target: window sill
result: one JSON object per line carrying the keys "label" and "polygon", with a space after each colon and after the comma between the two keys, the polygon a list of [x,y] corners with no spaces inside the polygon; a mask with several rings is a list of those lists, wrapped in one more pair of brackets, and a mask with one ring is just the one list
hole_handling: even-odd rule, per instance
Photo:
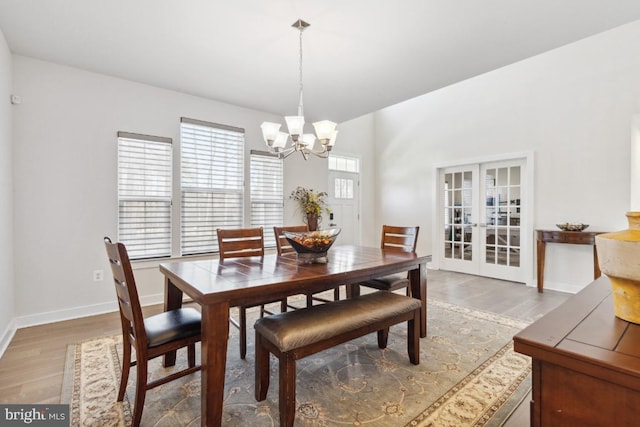
{"label": "window sill", "polygon": [[[191,255],[150,259],[136,260],[132,260],[131,263],[134,270],[157,269],[161,263],[166,263],[207,260],[218,260],[218,253],[207,253],[209,254],[195,255]],[[265,254],[270,254],[276,252],[274,248],[265,248]]]}

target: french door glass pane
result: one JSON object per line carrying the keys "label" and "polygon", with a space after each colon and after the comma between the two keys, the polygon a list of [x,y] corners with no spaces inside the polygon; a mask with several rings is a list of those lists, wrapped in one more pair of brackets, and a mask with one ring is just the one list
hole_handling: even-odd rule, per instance
{"label": "french door glass pane", "polygon": [[501,167],[486,170],[485,183],[486,196],[485,201],[485,221],[487,225],[485,250],[486,254],[486,263],[495,265],[520,267],[520,243],[521,169],[518,165],[512,167]]}
{"label": "french door glass pane", "polygon": [[473,235],[470,223],[471,222],[473,205],[472,182],[473,177],[471,171],[446,173],[444,177],[444,258],[472,261],[473,253],[471,243]]}

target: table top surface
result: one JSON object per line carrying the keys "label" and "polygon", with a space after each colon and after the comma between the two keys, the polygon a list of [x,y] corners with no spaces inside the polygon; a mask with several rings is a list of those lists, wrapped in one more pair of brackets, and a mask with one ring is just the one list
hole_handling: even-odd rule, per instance
{"label": "table top surface", "polygon": [[295,253],[284,255],[270,254],[260,257],[232,258],[221,262],[217,259],[164,263],[160,265],[161,272],[179,288],[199,303],[209,303],[219,301],[230,301],[232,306],[262,299],[267,295],[277,298],[298,293],[319,291],[331,288],[337,284],[347,284],[382,276],[394,271],[400,272],[416,269],[421,264],[426,264],[428,257],[409,252],[387,251],[377,248],[348,245],[339,245],[331,248],[328,253],[328,262],[323,264],[299,264]]}
{"label": "table top surface", "polygon": [[606,276],[602,276],[557,308],[523,330],[514,337],[514,346],[517,351],[539,360],[547,361],[578,370],[590,365],[594,375],[599,376],[598,367],[608,370],[612,370],[630,377],[640,388],[640,326],[615,317],[613,307],[610,281]]}

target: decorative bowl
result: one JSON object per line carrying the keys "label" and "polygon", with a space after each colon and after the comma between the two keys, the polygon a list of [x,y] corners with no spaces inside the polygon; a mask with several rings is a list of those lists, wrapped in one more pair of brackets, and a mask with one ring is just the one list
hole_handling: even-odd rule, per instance
{"label": "decorative bowl", "polygon": [[576,223],[564,223],[562,224],[556,224],[557,227],[564,231],[582,231],[589,227],[589,225],[588,224]]}
{"label": "decorative bowl", "polygon": [[299,261],[308,262],[320,262],[321,257],[326,259],[328,249],[332,246],[341,230],[339,227],[325,230],[305,232],[283,232],[285,237],[292,247],[297,253]]}

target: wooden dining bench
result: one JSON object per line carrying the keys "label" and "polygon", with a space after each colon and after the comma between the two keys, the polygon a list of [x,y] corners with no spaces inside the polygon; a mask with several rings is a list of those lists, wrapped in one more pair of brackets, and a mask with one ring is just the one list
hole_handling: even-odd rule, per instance
{"label": "wooden dining bench", "polygon": [[411,364],[419,364],[419,342],[421,301],[414,298],[389,292],[374,292],[349,299],[326,303],[295,311],[282,313],[260,319],[255,322],[255,380],[256,384],[255,391],[256,400],[261,401],[266,399],[269,383],[269,355],[274,354],[279,360],[279,398],[280,426],[293,426],[295,415],[296,366],[297,360],[373,332],[378,332],[378,347],[387,348],[387,334],[383,332],[393,325],[407,321],[407,350]]}

